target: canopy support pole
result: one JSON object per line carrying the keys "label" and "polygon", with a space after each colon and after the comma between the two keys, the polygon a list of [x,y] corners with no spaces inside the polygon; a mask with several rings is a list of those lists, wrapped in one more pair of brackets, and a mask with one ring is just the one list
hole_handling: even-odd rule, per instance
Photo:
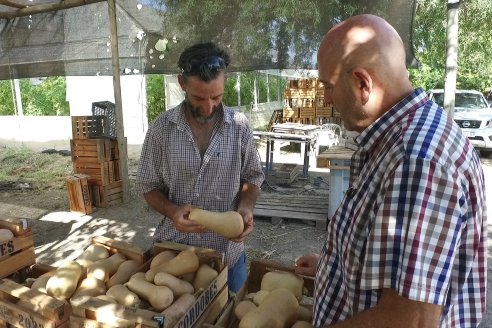
{"label": "canopy support pole", "polygon": [[118,145],[120,158],[119,162],[120,168],[120,175],[123,187],[123,199],[124,203],[127,203],[129,199],[129,188],[127,148],[126,138],[124,136],[124,129],[122,103],[120,77],[119,51],[118,46],[117,22],[116,19],[116,5],[115,0],[108,0],[108,9],[111,33],[112,66],[113,82],[115,105],[116,128]]}
{"label": "canopy support pole", "polygon": [[460,2],[459,0],[448,0],[447,7],[447,18],[446,41],[446,67],[444,91],[444,102],[443,106],[450,116],[450,117],[454,117],[456,82],[457,78],[458,43],[459,21],[458,22]]}

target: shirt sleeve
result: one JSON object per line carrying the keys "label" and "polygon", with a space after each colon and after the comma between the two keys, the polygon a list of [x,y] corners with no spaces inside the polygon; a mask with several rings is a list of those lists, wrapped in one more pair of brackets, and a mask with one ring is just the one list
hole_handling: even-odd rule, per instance
{"label": "shirt sleeve", "polygon": [[138,193],[143,194],[156,189],[165,190],[165,186],[160,174],[163,158],[162,153],[164,151],[162,141],[157,136],[156,126],[151,126],[148,130],[142,147],[136,179],[136,189]]}
{"label": "shirt sleeve", "polygon": [[456,172],[450,172],[435,162],[423,159],[405,160],[384,181],[383,191],[374,208],[375,213],[374,220],[368,223],[366,229],[367,235],[365,256],[363,266],[361,289],[374,290],[384,288],[392,288],[402,296],[410,299],[434,304],[443,305],[455,265],[457,250],[466,216],[466,198]]}

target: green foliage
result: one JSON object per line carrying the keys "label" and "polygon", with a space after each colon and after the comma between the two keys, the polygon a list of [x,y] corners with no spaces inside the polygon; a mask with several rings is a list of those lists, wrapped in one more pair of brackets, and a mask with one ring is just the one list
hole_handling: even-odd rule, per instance
{"label": "green foliage", "polygon": [[[492,28],[492,2],[485,0],[469,0],[461,2],[459,14],[459,33],[458,40],[459,44],[458,55],[457,88],[474,89],[489,93],[492,89],[492,36],[490,32]],[[414,86],[421,86],[427,90],[434,88],[440,88],[444,87],[446,60],[446,36],[447,14],[447,0],[418,0],[415,23],[414,42],[417,57],[421,63],[420,69],[410,69],[410,76]]]}
{"label": "green foliage", "polygon": [[21,87],[22,99],[24,115],[31,115],[35,116],[39,115],[52,116],[70,116],[69,104],[66,100],[66,81],[65,77],[49,77],[40,84],[35,86],[31,85],[28,79],[23,79],[20,81]]}
{"label": "green foliage", "polygon": [[151,75],[146,75],[147,106],[147,115],[149,123],[153,122],[156,117],[165,110],[165,94],[164,79],[164,75],[153,74]]}
{"label": "green foliage", "polygon": [[62,156],[58,154],[48,154],[38,153],[26,147],[14,148],[0,147],[0,181],[7,182],[34,182],[36,189],[64,188],[64,177],[72,173],[71,158],[68,156]]}
{"label": "green foliage", "polygon": [[[20,79],[20,89],[24,115],[43,116],[70,116],[69,105],[66,99],[66,81],[65,77],[49,77],[41,83],[35,86],[32,86],[29,79]],[[15,115],[13,99],[11,81],[0,81],[0,115]]]}
{"label": "green foliage", "polygon": [[7,81],[0,81],[0,115],[14,115],[13,94],[12,95],[11,85],[11,81],[9,80]]}

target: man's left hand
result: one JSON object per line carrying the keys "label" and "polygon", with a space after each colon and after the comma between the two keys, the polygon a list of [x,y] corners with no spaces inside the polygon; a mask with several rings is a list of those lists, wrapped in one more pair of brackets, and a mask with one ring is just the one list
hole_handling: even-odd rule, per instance
{"label": "man's left hand", "polygon": [[238,213],[240,213],[243,219],[244,223],[244,228],[243,233],[236,238],[232,239],[231,240],[235,242],[241,242],[245,240],[253,231],[254,226],[253,215],[253,211],[249,209],[242,208],[237,210]]}

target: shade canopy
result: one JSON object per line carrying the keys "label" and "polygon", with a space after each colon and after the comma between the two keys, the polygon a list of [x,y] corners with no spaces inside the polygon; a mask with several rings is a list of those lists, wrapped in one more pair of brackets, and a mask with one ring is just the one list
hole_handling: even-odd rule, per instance
{"label": "shade canopy", "polygon": [[[230,71],[239,71],[275,69],[316,69],[316,54],[321,38],[331,26],[352,15],[363,13],[371,13],[384,17],[397,29],[405,43],[408,66],[416,66],[412,42],[412,28],[415,10],[415,0],[302,0],[265,1],[249,0],[117,0],[117,14],[119,55],[121,74],[149,74],[160,73],[173,74],[178,72],[177,63],[178,57],[183,49],[197,42],[213,41],[228,49],[232,59]],[[112,75],[111,56],[111,39],[107,2],[98,0],[0,0],[0,79],[54,76],[77,76]]]}

